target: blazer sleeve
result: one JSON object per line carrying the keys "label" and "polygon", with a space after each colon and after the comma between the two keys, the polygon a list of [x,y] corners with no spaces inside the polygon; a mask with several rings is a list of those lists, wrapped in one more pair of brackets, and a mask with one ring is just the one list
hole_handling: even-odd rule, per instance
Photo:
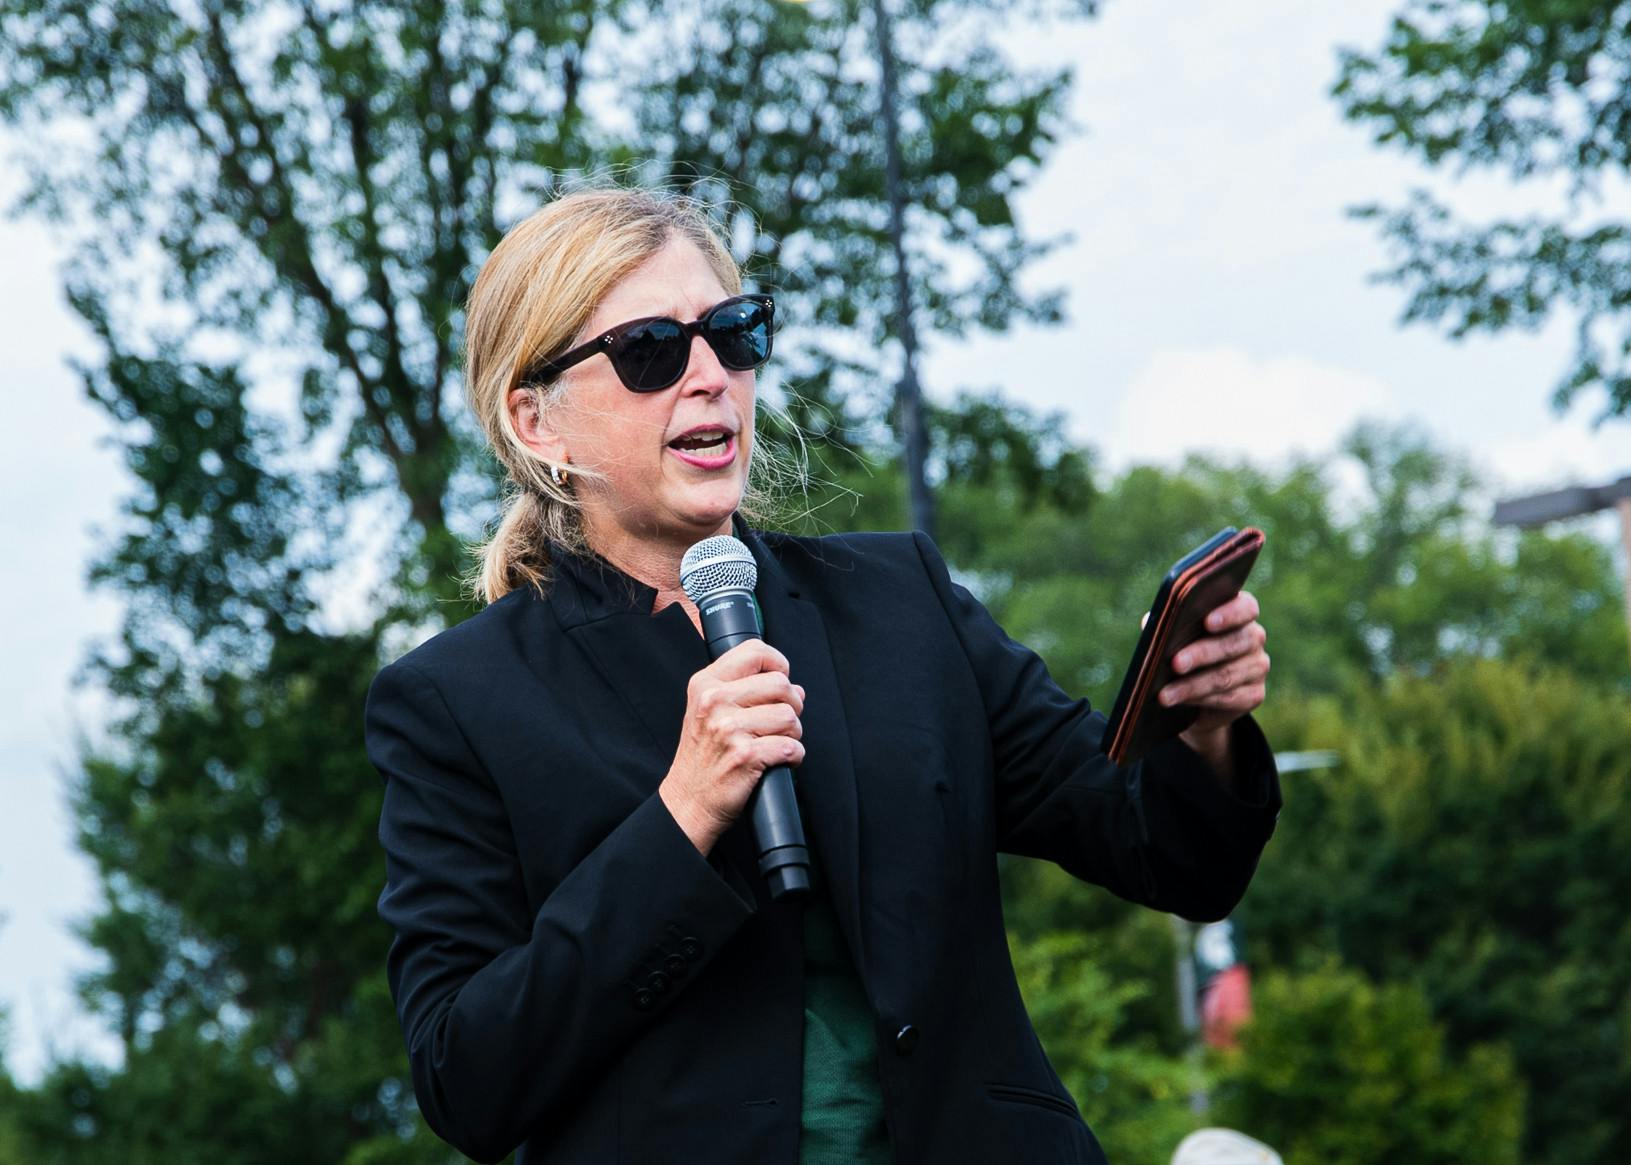
{"label": "blazer sleeve", "polygon": [[1200,921],[1225,917],[1241,898],[1277,819],[1281,797],[1272,753],[1257,723],[1249,715],[1235,722],[1232,735],[1240,796],[1226,789],[1203,759],[1176,738],[1125,769],[1116,767],[1101,750],[1106,717],[1062,692],[1035,653],[1010,639],[968,590],[952,582],[937,548],[922,534],[913,535],[933,586],[957,634],[978,684],[988,720],[995,768],[994,809],[999,850],[1054,861],[1078,878],[1105,886],[1124,898]]}
{"label": "blazer sleeve", "polygon": [[477,1161],[498,1161],[596,1084],[604,1068],[649,1026],[753,911],[694,848],[654,793],[613,829],[561,880],[534,914],[528,908],[516,841],[499,791],[471,749],[432,678],[407,661],[399,661],[380,672],[370,690],[365,716],[366,751],[386,781],[379,835],[385,850],[387,878],[378,911],[395,932],[386,967],[407,1045],[416,1096],[427,1122],[442,1138]]}

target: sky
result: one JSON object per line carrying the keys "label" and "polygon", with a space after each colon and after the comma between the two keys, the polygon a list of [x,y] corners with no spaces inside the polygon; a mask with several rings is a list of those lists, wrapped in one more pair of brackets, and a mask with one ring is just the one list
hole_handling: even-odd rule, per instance
{"label": "sky", "polygon": [[[1361,129],[1343,123],[1328,96],[1338,45],[1372,48],[1383,36],[1393,4],[1371,0],[1331,4],[1265,0],[1249,5],[1199,5],[1171,0],[1110,0],[1098,20],[1013,42],[1025,60],[1074,66],[1073,120],[1079,127],[1020,205],[1032,234],[1073,238],[1030,274],[1031,285],[1068,287],[1069,324],[930,347],[921,376],[931,395],[992,386],[1039,408],[1064,410],[1074,435],[1094,445],[1109,470],[1203,450],[1272,465],[1295,453],[1322,456],[1361,417],[1415,424],[1481,468],[1503,493],[1608,481],[1631,472],[1631,420],[1594,427],[1594,399],[1560,416],[1548,402],[1573,345],[1568,318],[1539,332],[1453,343],[1427,328],[1400,329],[1401,291],[1368,280],[1387,260],[1373,227],[1346,216],[1356,202],[1398,203],[1413,186],[1432,185],[1475,219],[1546,203],[1556,192],[1514,190],[1501,180],[1448,181],[1371,144]],[[78,734],[98,724],[96,694],[73,686],[91,641],[117,627],[117,605],[85,588],[85,569],[126,485],[103,421],[84,401],[67,361],[95,350],[60,295],[59,246],[39,223],[0,221],[0,391],[11,422],[0,431],[0,621],[0,1005],[10,1012],[9,1069],[31,1083],[53,1055],[109,1054],[113,1045],[75,1004],[71,979],[95,961],[71,930],[96,904],[91,869],[74,847],[64,794]],[[15,174],[0,165],[0,199],[16,192]],[[1591,529],[1609,538],[1615,527],[1601,519]]]}

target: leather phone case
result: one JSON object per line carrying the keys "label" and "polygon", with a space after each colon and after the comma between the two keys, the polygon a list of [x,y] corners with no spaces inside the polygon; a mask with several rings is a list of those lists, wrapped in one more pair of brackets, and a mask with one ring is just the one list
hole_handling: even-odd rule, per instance
{"label": "leather phone case", "polygon": [[1106,727],[1103,748],[1117,766],[1135,762],[1156,745],[1179,734],[1197,719],[1199,708],[1190,705],[1162,706],[1156,695],[1175,678],[1171,660],[1185,646],[1203,635],[1205,616],[1240,592],[1263,546],[1264,532],[1252,527],[1237,531],[1230,526],[1176,563],[1159,588]]}

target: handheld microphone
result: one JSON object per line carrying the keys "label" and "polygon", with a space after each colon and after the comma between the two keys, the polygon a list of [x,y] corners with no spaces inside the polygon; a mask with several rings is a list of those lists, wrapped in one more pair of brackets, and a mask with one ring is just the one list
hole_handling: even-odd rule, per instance
{"label": "handheld microphone", "polygon": [[[757,582],[757,564],[745,543],[728,534],[700,540],[687,551],[681,563],[680,580],[683,588],[698,610],[710,658],[715,659],[746,639],[763,639],[759,609],[753,593]],[[799,898],[810,892],[809,855],[789,766],[779,765],[767,768],[747,803],[759,851],[758,867],[768,881],[772,899]]]}

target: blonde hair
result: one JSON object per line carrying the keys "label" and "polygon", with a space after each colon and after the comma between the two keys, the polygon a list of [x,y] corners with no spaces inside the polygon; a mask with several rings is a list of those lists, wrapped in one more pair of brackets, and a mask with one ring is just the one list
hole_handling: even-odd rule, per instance
{"label": "blonde hair", "polygon": [[466,583],[476,597],[487,604],[526,584],[545,594],[551,574],[550,543],[578,552],[586,551],[581,509],[570,485],[556,484],[556,472],[582,476],[580,469],[554,464],[530,449],[516,432],[507,401],[517,386],[533,391],[540,413],[560,391],[559,384],[528,380],[528,369],[566,350],[611,288],[676,237],[698,247],[729,295],[741,292],[741,272],[702,206],[690,200],[638,189],[614,188],[573,193],[552,201],[511,228],[486,260],[469,295],[466,311],[465,391],[492,450],[507,472],[507,489],[495,533],[475,550],[479,561]]}

